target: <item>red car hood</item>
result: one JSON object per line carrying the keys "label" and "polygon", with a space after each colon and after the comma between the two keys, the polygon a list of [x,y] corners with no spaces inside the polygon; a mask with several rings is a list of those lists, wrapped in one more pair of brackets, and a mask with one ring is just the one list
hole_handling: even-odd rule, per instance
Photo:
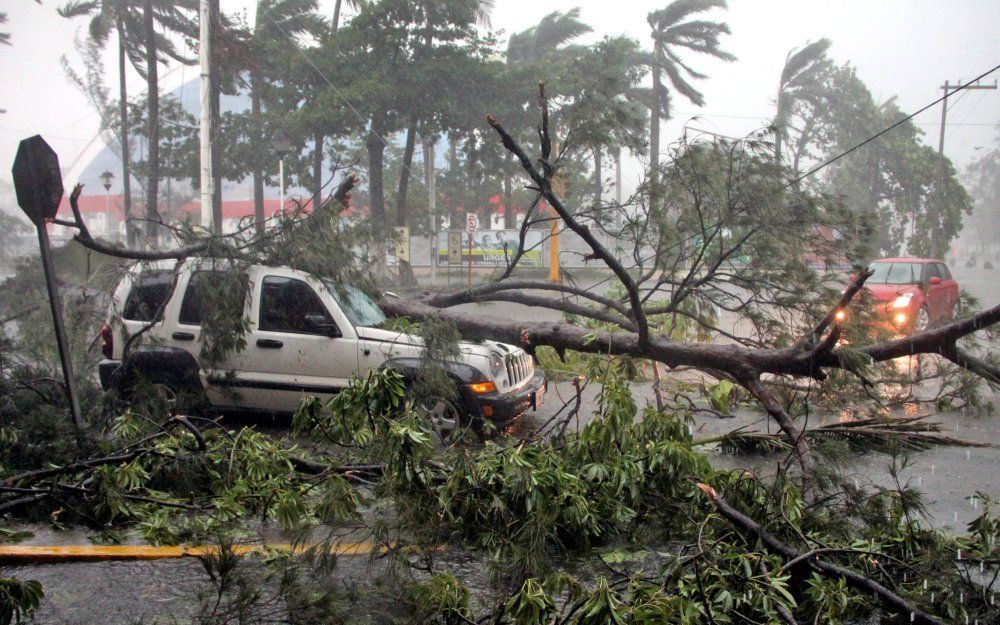
{"label": "red car hood", "polygon": [[865,287],[874,301],[886,301],[895,299],[898,295],[909,292],[915,294],[920,290],[914,285],[875,284],[866,284]]}

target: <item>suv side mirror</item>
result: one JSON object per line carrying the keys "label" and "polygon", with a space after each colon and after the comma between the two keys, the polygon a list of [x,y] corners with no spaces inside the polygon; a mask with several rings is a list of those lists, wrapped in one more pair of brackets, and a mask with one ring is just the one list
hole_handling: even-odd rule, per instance
{"label": "suv side mirror", "polygon": [[940,277],[936,276],[931,276],[928,281],[929,285],[937,285],[941,284],[942,281]]}
{"label": "suv side mirror", "polygon": [[309,328],[318,334],[332,338],[339,338],[343,336],[341,332],[335,323],[329,323],[324,315],[306,315],[304,318]]}

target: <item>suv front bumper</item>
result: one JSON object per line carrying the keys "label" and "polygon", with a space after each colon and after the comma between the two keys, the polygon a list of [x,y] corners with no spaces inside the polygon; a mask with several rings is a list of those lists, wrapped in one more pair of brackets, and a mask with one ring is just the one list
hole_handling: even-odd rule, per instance
{"label": "suv front bumper", "polygon": [[117,360],[103,359],[98,366],[99,379],[103,390],[107,391],[111,389],[112,385],[112,377],[121,364],[121,362]]}
{"label": "suv front bumper", "polygon": [[519,389],[509,393],[501,394],[494,392],[479,394],[475,394],[466,388],[461,395],[466,413],[470,415],[474,421],[489,421],[499,425],[504,425],[517,418],[529,410],[536,410],[540,406],[547,391],[547,379],[543,371],[536,371],[527,384]]}

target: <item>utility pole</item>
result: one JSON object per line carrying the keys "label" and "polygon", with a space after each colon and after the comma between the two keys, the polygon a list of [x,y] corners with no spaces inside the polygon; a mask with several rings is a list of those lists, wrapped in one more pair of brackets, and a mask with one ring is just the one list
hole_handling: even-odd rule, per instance
{"label": "utility pole", "polygon": [[436,196],[434,164],[435,152],[433,140],[429,138],[424,140],[424,157],[426,184],[428,192],[430,231],[430,284],[434,286],[436,278],[436,269],[438,257],[438,232],[436,210]]}
{"label": "utility pole", "polygon": [[210,102],[211,98],[211,0],[200,0],[199,24],[200,28],[200,123],[200,182],[201,220],[202,226],[207,228],[220,227],[221,232],[221,224],[213,224],[213,198],[214,184],[212,172],[212,118]]}
{"label": "utility pole", "polygon": [[[944,91],[944,98],[942,102],[942,108],[938,152],[940,158],[939,169],[939,181],[940,193],[943,193],[943,187],[945,175],[944,158],[943,151],[944,147],[948,101],[948,97],[954,92],[965,89],[972,90],[976,89],[995,90],[999,87],[996,81],[991,85],[968,85],[963,88],[961,78],[957,83],[953,84],[946,80],[945,84],[939,88]],[[941,240],[941,232],[940,214],[931,233],[931,243],[932,253],[940,257],[944,255],[943,244]]]}
{"label": "utility pole", "polygon": [[[946,119],[948,103],[947,97],[953,92],[962,89],[962,84],[961,79],[955,84],[951,84],[946,80],[945,84],[941,87],[945,94],[945,98],[942,102],[942,111],[938,150],[939,155],[943,156],[946,123]],[[993,85],[969,85],[963,88],[971,90],[978,89],[995,90],[999,87],[995,81]]]}

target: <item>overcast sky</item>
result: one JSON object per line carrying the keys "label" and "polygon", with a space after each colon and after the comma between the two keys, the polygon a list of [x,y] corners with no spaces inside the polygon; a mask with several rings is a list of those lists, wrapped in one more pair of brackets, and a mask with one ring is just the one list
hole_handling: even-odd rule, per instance
{"label": "overcast sky", "polygon": [[[943,81],[967,80],[1000,63],[1000,0],[731,0],[729,10],[713,15],[728,22],[733,34],[724,39],[724,47],[739,58],[734,64],[692,57],[692,65],[711,77],[700,84],[708,104],[699,110],[679,98],[675,100],[675,119],[663,129],[665,144],[678,138],[684,125],[740,137],[765,124],[772,117],[777,79],[788,50],[825,36],[833,41],[830,54],[837,63],[850,61],[879,100],[896,95],[902,111],[913,112],[940,96]],[[10,180],[10,169],[19,139],[40,132],[58,152],[64,169],[79,157],[98,129],[98,119],[79,92],[69,85],[59,61],[64,54],[79,67],[73,36],[85,34],[86,19],[68,20],[58,17],[54,0],[1,0],[9,19],[3,30],[11,32],[13,46],[0,48],[0,115],[0,180]],[[524,0],[496,0],[492,25],[508,34],[532,26],[547,12],[581,6],[583,20],[594,28],[593,40],[605,34],[628,34],[648,46],[647,12],[669,3],[644,0],[582,0],[575,2]],[[1000,91],[980,90],[950,98],[945,152],[961,167],[975,158],[977,148],[992,144],[1000,118]],[[936,147],[940,118],[940,106],[917,117],[927,143]],[[254,14],[255,0],[222,0],[222,11]],[[106,53],[109,85],[116,94],[115,45]],[[174,79],[197,77],[197,67],[176,70]],[[321,1],[325,13],[332,13],[333,0]],[[133,74],[132,93],[137,93],[141,81]],[[989,76],[990,85],[1000,72]]]}

